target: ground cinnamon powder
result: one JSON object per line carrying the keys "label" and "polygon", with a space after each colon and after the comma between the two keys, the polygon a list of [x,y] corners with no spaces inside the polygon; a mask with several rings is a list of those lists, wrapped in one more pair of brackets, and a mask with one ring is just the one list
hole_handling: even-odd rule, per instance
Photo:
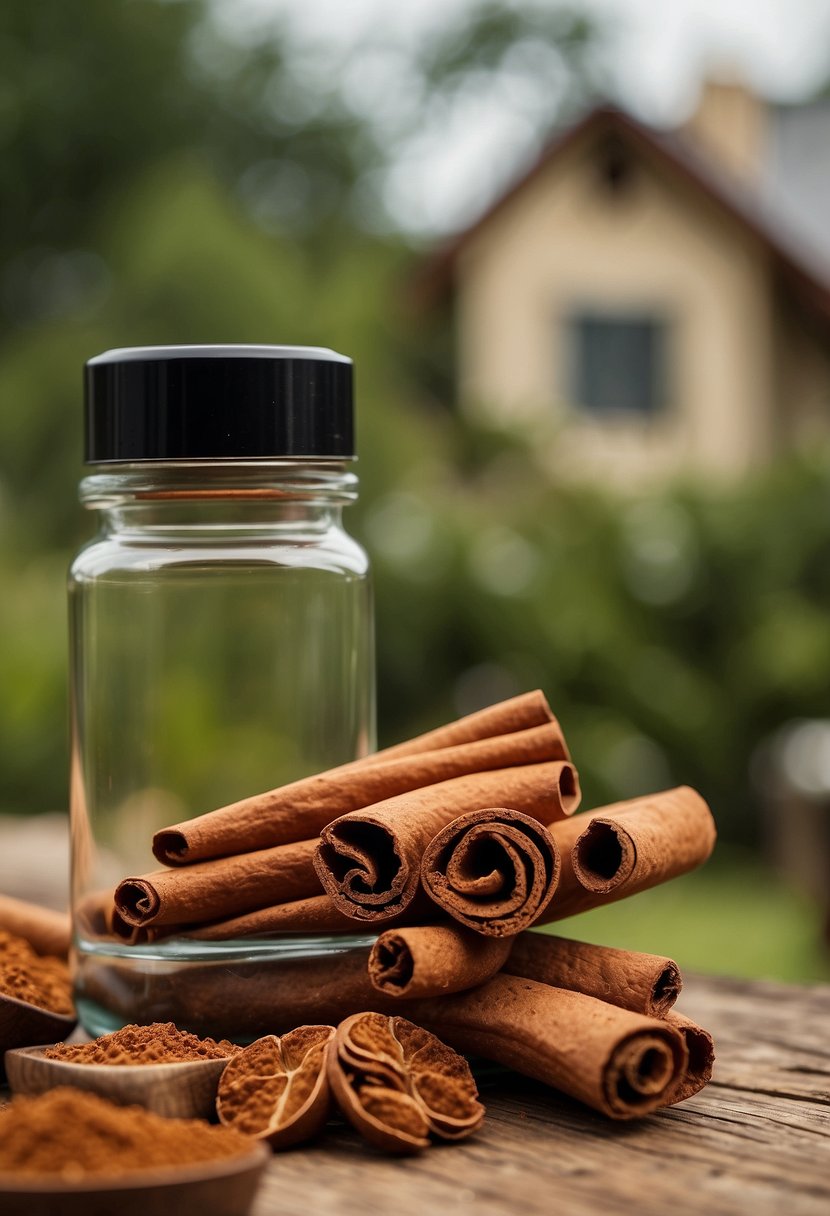
{"label": "ground cinnamon powder", "polygon": [[199,1120],[164,1118],[137,1106],[121,1107],[97,1095],[68,1087],[59,1087],[35,1097],[19,1096],[0,1112],[0,1178],[50,1176],[69,1183],[82,1181],[89,1176],[116,1176],[137,1170],[184,1165],[235,1156],[251,1151],[254,1141],[236,1131]]}
{"label": "ground cinnamon powder", "polygon": [[217,1041],[210,1038],[202,1038],[178,1028],[171,1022],[143,1026],[131,1025],[87,1043],[79,1044],[61,1043],[49,1048],[43,1053],[47,1058],[81,1064],[135,1065],[222,1059],[237,1054],[241,1049],[227,1040]]}
{"label": "ground cinnamon powder", "polygon": [[37,1006],[54,1013],[70,1015],[74,1012],[69,971],[64,959],[39,956],[24,938],[0,930],[0,993]]}

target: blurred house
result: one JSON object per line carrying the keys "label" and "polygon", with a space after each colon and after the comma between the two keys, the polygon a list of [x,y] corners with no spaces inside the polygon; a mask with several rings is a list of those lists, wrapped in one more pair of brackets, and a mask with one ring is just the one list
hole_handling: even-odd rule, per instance
{"label": "blurred house", "polygon": [[616,108],[598,107],[552,141],[532,167],[472,225],[435,254],[421,271],[417,287],[432,310],[449,303],[454,317],[457,396],[465,409],[495,421],[520,420],[537,430],[555,468],[624,483],[691,470],[737,475],[787,447],[830,435],[830,100],[787,107],[769,106],[738,84],[710,84],[688,126],[670,133],[654,131]]}

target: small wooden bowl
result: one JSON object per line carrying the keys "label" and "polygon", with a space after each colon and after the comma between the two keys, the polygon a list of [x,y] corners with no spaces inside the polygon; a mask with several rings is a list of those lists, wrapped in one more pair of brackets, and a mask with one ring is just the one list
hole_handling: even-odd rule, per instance
{"label": "small wooden bowl", "polygon": [[257,1142],[249,1153],[233,1158],[181,1167],[136,1171],[116,1179],[96,1179],[70,1184],[57,1180],[28,1179],[16,1184],[0,1177],[0,1210],[4,1216],[111,1216],[114,1212],[121,1216],[217,1216],[246,1216],[252,1205],[261,1176],[271,1155],[267,1146]]}
{"label": "small wooden bowl", "polygon": [[215,1102],[220,1077],[230,1058],[136,1065],[84,1064],[45,1058],[43,1046],[20,1048],[5,1053],[5,1066],[9,1085],[14,1093],[40,1094],[60,1085],[67,1085],[96,1093],[121,1105],[139,1105],[166,1117],[209,1118],[215,1115]]}
{"label": "small wooden bowl", "polygon": [[74,1015],[61,1015],[5,994],[0,994],[0,1052],[26,1045],[50,1044],[67,1038],[75,1026],[78,1018]]}

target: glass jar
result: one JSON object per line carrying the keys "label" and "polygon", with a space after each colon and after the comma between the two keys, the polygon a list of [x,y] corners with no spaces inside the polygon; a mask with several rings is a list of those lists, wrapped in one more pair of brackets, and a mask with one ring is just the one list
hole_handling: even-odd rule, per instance
{"label": "glass jar", "polygon": [[100,531],[75,559],[70,573],[72,890],[77,1005],[84,1028],[95,1035],[132,1021],[172,1020],[203,1033],[257,1033],[236,1015],[253,978],[269,977],[269,1000],[278,999],[280,968],[326,952],[349,949],[358,939],[302,935],[197,943],[175,936],[152,943],[129,944],[112,936],[104,914],[117,881],[159,868],[150,850],[154,832],[176,822],[364,755],[374,747],[373,629],[368,556],[342,528],[342,511],[356,496],[357,480],[351,469],[351,362],[317,347],[167,347],[108,352],[87,364],[87,465],[80,493],[84,505],[99,512]]}

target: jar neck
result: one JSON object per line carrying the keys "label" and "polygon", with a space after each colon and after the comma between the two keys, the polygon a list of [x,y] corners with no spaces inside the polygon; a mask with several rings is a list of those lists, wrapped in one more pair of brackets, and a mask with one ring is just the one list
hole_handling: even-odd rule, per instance
{"label": "jar neck", "polygon": [[357,498],[357,478],[345,461],[216,461],[206,462],[168,462],[92,466],[80,485],[80,500],[85,507],[101,511],[104,532],[146,532],[161,533],[263,529],[308,529],[316,533],[342,524],[342,509]]}

